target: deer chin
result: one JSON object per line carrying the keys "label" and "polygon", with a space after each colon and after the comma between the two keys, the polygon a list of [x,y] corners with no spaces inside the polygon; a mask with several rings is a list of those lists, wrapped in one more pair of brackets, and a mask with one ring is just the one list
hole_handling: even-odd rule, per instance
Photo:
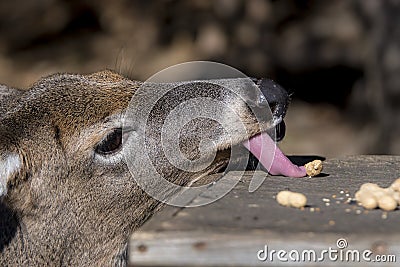
{"label": "deer chin", "polygon": [[272,175],[280,175],[294,177],[302,177],[306,176],[306,171],[304,166],[298,166],[292,163],[279,148],[277,145],[267,133],[263,132],[254,136],[247,140],[242,143],[260,162],[268,171]]}

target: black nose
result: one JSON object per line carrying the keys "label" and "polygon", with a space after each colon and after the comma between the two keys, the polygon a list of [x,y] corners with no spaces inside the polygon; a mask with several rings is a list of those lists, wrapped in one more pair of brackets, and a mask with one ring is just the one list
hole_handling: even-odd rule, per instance
{"label": "black nose", "polygon": [[286,90],[281,86],[272,80],[264,78],[260,79],[256,79],[252,78],[252,79],[257,85],[261,91],[268,103],[270,107],[272,113],[274,117],[279,118],[279,117],[283,118],[286,114],[286,110],[287,110],[290,98]]}

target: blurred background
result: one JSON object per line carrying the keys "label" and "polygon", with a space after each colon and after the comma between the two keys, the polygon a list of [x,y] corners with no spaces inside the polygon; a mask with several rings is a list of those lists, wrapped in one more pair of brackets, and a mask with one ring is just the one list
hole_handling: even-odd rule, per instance
{"label": "blurred background", "polygon": [[293,100],[287,116],[287,134],[280,147],[288,154],[312,154],[330,157],[355,154],[391,154],[400,153],[399,131],[400,102],[400,1],[352,0],[318,1],[306,0],[190,0],[184,1],[82,0],[14,0],[0,2],[0,82],[14,87],[27,87],[42,76],[58,72],[86,73],[109,68],[135,79],[144,80],[164,68],[181,62],[197,60],[217,61],[232,66],[253,77],[268,77],[275,80],[293,93]]}

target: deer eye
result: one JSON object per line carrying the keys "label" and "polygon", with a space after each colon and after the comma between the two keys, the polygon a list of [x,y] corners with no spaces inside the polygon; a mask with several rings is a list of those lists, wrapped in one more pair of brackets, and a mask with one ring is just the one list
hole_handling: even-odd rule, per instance
{"label": "deer eye", "polygon": [[116,128],[105,137],[101,142],[97,144],[95,148],[95,152],[99,154],[106,155],[112,154],[119,151],[122,147],[122,139],[123,141],[122,132],[122,128]]}

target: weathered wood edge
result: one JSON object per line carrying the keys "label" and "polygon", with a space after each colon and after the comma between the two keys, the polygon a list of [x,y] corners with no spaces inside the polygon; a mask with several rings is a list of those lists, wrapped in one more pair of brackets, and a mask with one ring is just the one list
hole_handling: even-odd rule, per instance
{"label": "weathered wood edge", "polygon": [[[150,231],[153,227],[146,225],[142,231],[140,230],[132,235],[129,254],[130,263],[136,266],[220,266],[266,266],[268,262],[258,261],[255,253],[265,245],[269,245],[273,249],[301,249],[324,248],[335,247],[335,241],[339,238],[337,234],[329,233],[318,236],[318,243],[316,243],[312,233],[300,233],[290,234],[290,246],[284,243],[284,234],[278,234],[264,230],[258,230],[250,231],[244,235],[239,233],[222,233],[220,228],[215,232],[211,229],[187,232],[181,231]],[[400,255],[400,235],[395,234],[383,237],[370,235],[366,236],[345,236],[351,245],[351,249],[373,249],[376,244],[383,244],[389,253]],[[358,158],[370,163],[388,163],[400,161],[400,156],[367,156],[351,156],[328,160],[333,164],[351,159]],[[164,218],[168,219],[178,209],[168,206],[164,211]],[[341,266],[343,262],[321,262],[316,265],[332,266]],[[156,216],[152,222],[162,223],[162,217]],[[353,262],[351,266],[366,266],[366,262],[357,263]],[[279,262],[273,262],[268,265],[286,265],[289,263]],[[268,244],[266,244],[266,237],[268,237]],[[385,266],[394,266],[387,263]],[[304,261],[299,265],[305,265]],[[295,265],[292,261],[291,265]]]}
{"label": "weathered wood edge", "polygon": [[[331,233],[319,236],[317,242],[313,233],[283,234],[278,235],[272,232],[260,231],[252,231],[245,234],[232,233],[228,232],[223,233],[198,231],[194,232],[151,232],[135,234],[129,250],[130,263],[134,266],[256,266],[323,266],[342,266],[347,263],[353,266],[377,266],[377,262],[355,261],[348,262],[339,260],[330,260],[326,254],[323,261],[318,261],[323,249],[339,250],[336,243],[339,238],[344,238],[349,246],[343,251],[359,251],[361,257],[364,250],[370,250],[375,252],[385,246],[385,255],[395,255],[398,261],[400,249],[400,235],[396,234],[382,240],[381,236],[373,236],[363,237],[351,235],[341,237]],[[316,251],[316,261],[283,262],[278,260],[275,253],[274,260],[261,261],[257,257],[257,253],[261,250],[265,250],[265,246],[269,247],[267,252],[283,250],[287,252],[294,250],[300,253],[312,250]],[[388,263],[384,266],[397,266],[396,263]]]}

